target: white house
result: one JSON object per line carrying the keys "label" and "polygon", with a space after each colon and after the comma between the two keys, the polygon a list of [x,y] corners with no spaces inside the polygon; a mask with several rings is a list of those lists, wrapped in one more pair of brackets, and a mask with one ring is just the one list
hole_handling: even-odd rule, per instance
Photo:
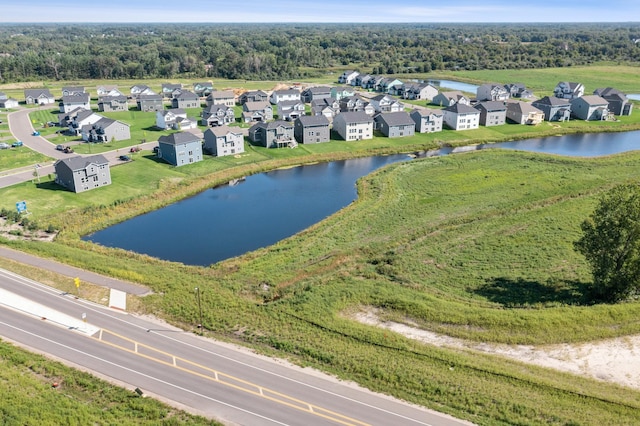
{"label": "white house", "polygon": [[443,109],[443,115],[444,123],[450,128],[454,130],[463,130],[478,129],[479,127],[480,112],[471,106],[458,103],[455,104]]}
{"label": "white house", "polygon": [[355,112],[342,112],[336,115],[333,121],[333,130],[343,139],[347,141],[353,141],[373,138],[373,118],[362,111],[357,111]]}

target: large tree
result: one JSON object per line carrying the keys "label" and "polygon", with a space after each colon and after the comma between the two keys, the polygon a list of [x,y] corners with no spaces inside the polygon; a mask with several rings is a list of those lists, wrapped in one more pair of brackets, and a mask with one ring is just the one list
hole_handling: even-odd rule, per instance
{"label": "large tree", "polygon": [[615,187],[602,196],[594,212],[581,225],[583,235],[575,244],[575,249],[585,256],[592,269],[593,281],[593,295],[597,298],[604,301],[615,302],[623,300],[640,293],[640,184],[624,184]]}

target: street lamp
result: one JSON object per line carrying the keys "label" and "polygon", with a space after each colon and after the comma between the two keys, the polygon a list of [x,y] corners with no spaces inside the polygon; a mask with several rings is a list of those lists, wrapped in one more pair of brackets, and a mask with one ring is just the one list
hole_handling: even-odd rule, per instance
{"label": "street lamp", "polygon": [[195,291],[197,302],[198,302],[199,314],[200,323],[198,325],[199,330],[200,328],[200,333],[202,336],[203,332],[202,313],[201,299],[200,295],[200,291],[199,287],[195,287]]}

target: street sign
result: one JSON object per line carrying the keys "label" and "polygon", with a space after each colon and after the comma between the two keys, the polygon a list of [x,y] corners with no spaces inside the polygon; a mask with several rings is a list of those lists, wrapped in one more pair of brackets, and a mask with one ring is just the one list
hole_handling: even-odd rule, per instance
{"label": "street sign", "polygon": [[16,203],[16,208],[18,213],[22,213],[27,211],[26,201],[21,201]]}

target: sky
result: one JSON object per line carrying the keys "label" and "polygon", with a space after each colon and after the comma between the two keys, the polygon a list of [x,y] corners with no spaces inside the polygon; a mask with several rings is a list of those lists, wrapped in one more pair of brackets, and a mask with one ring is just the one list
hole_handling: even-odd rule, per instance
{"label": "sky", "polygon": [[290,0],[243,0],[239,1],[203,0],[190,0],[184,3],[173,0],[0,0],[0,23],[55,22],[105,23],[148,22],[209,22],[213,23],[298,22],[324,23],[335,22],[365,23],[370,22],[420,23],[457,22],[640,22],[640,0],[538,0],[534,1],[512,0]]}

